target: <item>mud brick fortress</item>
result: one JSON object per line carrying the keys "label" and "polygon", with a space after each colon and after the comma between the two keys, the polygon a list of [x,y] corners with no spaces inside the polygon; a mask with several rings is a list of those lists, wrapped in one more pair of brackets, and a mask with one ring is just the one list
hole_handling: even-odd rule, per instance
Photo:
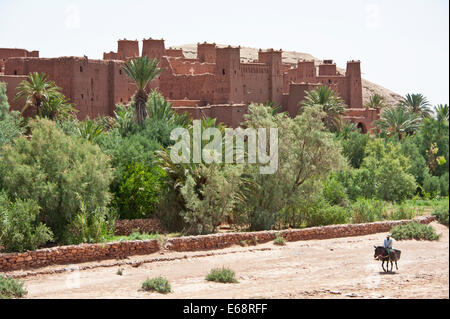
{"label": "mud brick fortress", "polygon": [[117,52],[104,53],[103,60],[94,60],[83,57],[40,58],[38,50],[30,52],[20,49],[0,49],[0,81],[6,82],[8,98],[13,109],[21,110],[24,101],[14,101],[15,88],[31,72],[44,72],[62,88],[64,93],[79,111],[76,115],[81,119],[87,116],[91,118],[101,115],[112,115],[116,103],[127,103],[136,89],[121,69],[122,62],[140,56],[158,59],[164,72],[150,84],[151,88],[157,88],[178,112],[188,111],[194,119],[209,116],[236,128],[242,120],[250,103],[261,103],[272,101],[293,117],[297,114],[300,102],[305,98],[305,92],[316,88],[321,85],[327,85],[337,92],[349,107],[343,119],[357,124],[361,130],[365,132],[373,127],[372,122],[379,118],[379,110],[363,108],[362,87],[360,61],[348,61],[345,74],[340,74],[332,60],[325,60],[318,65],[313,61],[300,60],[296,65],[282,63],[282,50],[259,50],[258,59],[252,62],[242,63],[240,55],[240,47],[220,47],[213,43],[198,43],[197,48],[197,56],[194,60],[186,58],[181,49],[165,49],[164,40],[150,39],[143,39],[141,53],[138,40],[119,40]]}

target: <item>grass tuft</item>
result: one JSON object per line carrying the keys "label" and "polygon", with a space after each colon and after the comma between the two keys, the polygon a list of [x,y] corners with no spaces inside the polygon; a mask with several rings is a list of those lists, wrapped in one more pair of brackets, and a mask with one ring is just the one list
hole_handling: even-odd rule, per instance
{"label": "grass tuft", "polygon": [[142,284],[142,288],[146,291],[155,291],[164,294],[170,293],[172,290],[171,291],[171,286],[168,280],[162,277],[155,277],[157,278],[148,279]]}
{"label": "grass tuft", "polygon": [[282,237],[280,233],[277,233],[275,236],[274,243],[273,241],[274,245],[276,245],[282,246],[286,245],[286,239]]}
{"label": "grass tuft", "polygon": [[5,299],[20,298],[27,294],[27,291],[23,288],[24,283],[22,281],[12,278],[10,278],[4,277],[0,275],[0,299]]}
{"label": "grass tuft", "polygon": [[223,268],[218,268],[212,269],[208,275],[207,274],[206,279],[207,281],[211,281],[223,283],[238,283],[237,279],[235,277],[235,272],[228,268],[222,267]]}

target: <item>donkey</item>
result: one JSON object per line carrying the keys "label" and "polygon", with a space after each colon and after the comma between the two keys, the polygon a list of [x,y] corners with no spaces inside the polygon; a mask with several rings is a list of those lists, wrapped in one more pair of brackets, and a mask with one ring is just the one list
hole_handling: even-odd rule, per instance
{"label": "donkey", "polygon": [[[393,268],[393,262],[395,262],[396,268],[398,271],[398,267],[397,262],[400,258],[401,254],[401,251],[396,249],[391,249],[391,252],[390,257],[387,251],[387,249],[382,246],[374,246],[375,250],[374,257],[374,259],[383,261],[382,262],[382,267],[385,272],[389,272],[391,272]],[[387,266],[385,270],[384,266],[384,263],[387,262]],[[389,270],[389,261],[391,265],[391,267],[390,271]]]}

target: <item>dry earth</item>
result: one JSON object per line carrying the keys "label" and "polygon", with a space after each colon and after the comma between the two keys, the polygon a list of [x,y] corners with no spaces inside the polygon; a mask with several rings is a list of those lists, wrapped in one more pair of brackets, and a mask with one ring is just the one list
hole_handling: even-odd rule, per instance
{"label": "dry earth", "polygon": [[[363,100],[365,104],[368,101],[371,95],[376,93],[383,96],[388,104],[395,105],[401,100],[401,96],[394,92],[379,85],[363,79]],[[291,51],[283,51],[282,56],[283,62],[291,64],[296,64],[299,59],[314,60],[318,64],[321,60],[307,53]],[[241,47],[241,60],[244,62],[251,62],[258,59],[258,50],[260,49],[245,47]],[[184,55],[188,58],[196,58],[197,54],[197,44],[186,44],[176,47],[183,49]],[[338,68],[338,72],[345,75],[345,69]],[[226,45],[219,45],[219,47],[223,47]],[[364,69],[364,65],[362,63],[362,69]]]}
{"label": "dry earth", "polygon": [[[440,240],[435,242],[410,240],[396,242],[394,247],[403,251],[398,270],[391,274],[380,273],[381,267],[380,262],[373,260],[373,245],[381,244],[384,237],[383,233],[365,236],[320,240],[290,242],[285,246],[275,246],[271,243],[248,247],[237,246],[225,249],[205,252],[192,252],[186,253],[164,252],[146,256],[130,257],[127,261],[137,262],[146,260],[163,258],[167,261],[144,262],[138,267],[124,264],[122,277],[116,274],[118,266],[108,267],[108,261],[81,264],[77,267],[93,267],[92,269],[70,272],[70,267],[66,266],[67,271],[53,274],[37,274],[36,272],[61,270],[65,266],[56,266],[35,270],[23,279],[29,292],[27,298],[449,298],[449,232],[447,227],[434,222],[430,224],[441,234]],[[141,291],[140,286],[145,279],[161,275],[168,278],[172,286],[173,292],[167,295],[163,295]],[[225,266],[232,268],[237,274],[238,284],[224,284],[207,282],[204,278],[211,268]],[[20,276],[23,272],[14,272],[9,274]]]}

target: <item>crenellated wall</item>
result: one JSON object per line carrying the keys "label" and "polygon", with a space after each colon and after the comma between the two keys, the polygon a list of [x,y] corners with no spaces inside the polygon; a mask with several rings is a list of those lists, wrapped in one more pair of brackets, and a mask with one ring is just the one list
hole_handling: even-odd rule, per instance
{"label": "crenellated wall", "polygon": [[[112,115],[115,103],[128,103],[136,88],[121,69],[123,61],[139,56],[146,56],[157,59],[164,70],[148,87],[152,89],[158,87],[163,96],[168,100],[181,101],[176,107],[202,107],[206,105],[222,105],[210,112],[211,116],[217,116],[219,121],[239,126],[237,120],[240,116],[225,113],[235,108],[225,108],[223,105],[238,105],[271,101],[293,116],[297,113],[299,104],[305,96],[304,91],[323,85],[329,86],[339,94],[347,105],[349,110],[346,119],[365,127],[372,127],[371,121],[380,115],[372,110],[363,109],[360,61],[348,61],[345,75],[340,75],[333,60],[325,60],[316,67],[315,61],[300,60],[295,67],[282,63],[282,50],[259,50],[257,60],[251,63],[242,63],[240,53],[240,47],[219,47],[214,43],[197,43],[197,59],[186,59],[181,49],[165,49],[165,40],[148,38],[142,41],[142,53],[139,55],[139,42],[135,40],[119,40],[117,44],[117,52],[105,52],[102,60],[92,60],[76,57],[65,57],[49,59],[31,58],[40,54],[36,51],[29,52],[19,49],[0,49],[0,64],[5,75],[12,76],[26,75],[30,72],[45,72],[62,88],[64,93],[79,110],[78,117],[82,119],[87,116]],[[11,96],[14,86],[15,78],[6,78]],[[23,107],[23,102],[12,101],[13,108],[17,109]],[[362,109],[357,115],[350,111],[355,109]],[[201,101],[200,105],[188,101]],[[190,110],[191,114],[203,114]]]}

